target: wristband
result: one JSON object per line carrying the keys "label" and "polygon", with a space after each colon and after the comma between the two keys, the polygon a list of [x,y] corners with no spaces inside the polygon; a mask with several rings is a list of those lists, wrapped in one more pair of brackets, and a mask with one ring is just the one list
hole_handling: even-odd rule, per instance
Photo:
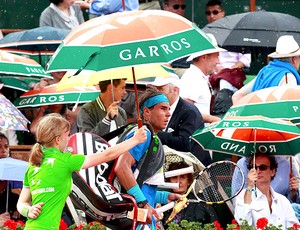
{"label": "wristband", "polygon": [[138,184],[136,184],[136,185],[132,187],[128,190],[127,191],[128,194],[132,195],[135,199],[137,203],[141,202],[146,200],[146,199]]}
{"label": "wristband", "polygon": [[155,203],[166,204],[168,203],[168,197],[170,193],[171,192],[163,191],[157,191],[155,199]]}
{"label": "wristband", "polygon": [[32,206],[26,206],[22,208],[21,213],[23,216],[28,218],[28,214],[31,207]]}
{"label": "wristband", "polygon": [[249,187],[247,187],[246,190],[247,191],[251,192],[255,190],[254,189]]}

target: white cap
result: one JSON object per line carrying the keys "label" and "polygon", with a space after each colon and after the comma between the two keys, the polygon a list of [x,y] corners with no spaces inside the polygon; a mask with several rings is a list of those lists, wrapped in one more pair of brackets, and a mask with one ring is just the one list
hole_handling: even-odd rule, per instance
{"label": "white cap", "polygon": [[217,43],[217,41],[213,34],[207,33],[206,35],[208,36],[211,41],[211,42],[215,48],[209,49],[204,50],[190,55],[188,59],[187,60],[187,61],[191,61],[195,58],[203,55],[219,52],[223,51],[227,51],[228,50],[219,47]]}
{"label": "white cap", "polygon": [[165,78],[163,77],[156,77],[154,81],[147,84],[147,86],[150,85],[157,86],[155,87],[160,87],[168,84],[172,84],[177,87],[180,88],[180,81],[178,75],[177,75],[174,73],[170,73],[170,76]]}
{"label": "white cap", "polygon": [[280,58],[289,57],[300,56],[300,48],[298,43],[297,43],[292,35],[284,35],[280,37],[279,37],[277,41],[276,47],[276,51],[268,55],[269,57],[274,58]]}

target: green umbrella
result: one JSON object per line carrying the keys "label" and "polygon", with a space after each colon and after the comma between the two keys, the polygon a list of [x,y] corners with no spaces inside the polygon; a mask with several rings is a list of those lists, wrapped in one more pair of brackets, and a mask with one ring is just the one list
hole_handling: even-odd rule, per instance
{"label": "green umbrella", "polygon": [[192,135],[192,139],[199,143],[205,150],[210,150],[240,156],[247,156],[259,149],[260,152],[268,152],[274,155],[294,155],[300,152],[300,129],[294,124],[288,121],[276,120],[260,116],[237,116],[233,117],[227,117],[219,122],[195,131]]}
{"label": "green umbrella", "polygon": [[15,100],[14,105],[18,108],[38,107],[39,106],[55,104],[80,103],[84,103],[93,100],[99,96],[100,92],[97,88],[93,86],[87,87],[74,87],[66,89],[59,91],[56,90],[56,83],[39,90],[31,90],[25,93]]}
{"label": "green umbrella", "polygon": [[48,71],[69,70],[77,70],[82,68],[86,70],[100,71],[102,70],[129,66],[129,67],[143,64],[166,63],[189,55],[204,50],[214,48],[206,34],[193,23],[181,16],[167,11],[157,10],[149,10],[145,11],[129,11],[116,13],[92,19],[82,24],[74,30],[65,38],[52,57],[48,64]]}
{"label": "green umbrella", "polygon": [[227,111],[224,117],[229,116],[242,116],[261,115],[266,117],[283,119],[288,120],[296,124],[300,124],[300,97],[299,99],[300,91],[300,86],[292,86],[287,85],[283,86],[270,87],[263,89],[250,93],[242,98],[233,106]]}
{"label": "green umbrella", "polygon": [[4,88],[5,87],[14,89],[26,92],[31,89],[30,85],[31,83],[35,83],[39,82],[39,79],[33,78],[27,78],[13,77],[9,77],[1,76],[0,83],[3,83]]}
{"label": "green umbrella", "polygon": [[11,75],[28,76],[40,78],[48,78],[52,79],[52,76],[46,73],[43,67],[38,63],[35,60],[18,55],[3,51],[0,50],[0,74]]}

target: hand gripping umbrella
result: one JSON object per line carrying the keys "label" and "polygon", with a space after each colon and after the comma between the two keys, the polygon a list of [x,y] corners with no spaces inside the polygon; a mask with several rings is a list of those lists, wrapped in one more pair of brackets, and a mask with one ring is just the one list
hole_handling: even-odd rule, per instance
{"label": "hand gripping umbrella", "polygon": [[[72,70],[79,70],[78,73],[82,70],[101,71],[122,67],[131,67],[132,75],[135,83],[135,66],[145,64],[164,64],[200,51],[207,49],[214,48],[208,37],[198,27],[188,20],[181,16],[170,12],[158,10],[148,10],[146,11],[133,11],[116,13],[90,20],[82,24],[70,33],[63,41],[52,57],[47,66],[47,71]],[[137,90],[136,95],[137,100]]]}

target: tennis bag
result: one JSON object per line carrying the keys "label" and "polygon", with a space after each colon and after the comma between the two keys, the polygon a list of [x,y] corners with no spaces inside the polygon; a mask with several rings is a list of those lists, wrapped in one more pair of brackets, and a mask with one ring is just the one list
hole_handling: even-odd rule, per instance
{"label": "tennis bag", "polygon": [[[113,169],[116,162],[116,160],[103,163],[97,166],[86,169],[79,172],[73,172],[73,185],[70,197],[72,201],[76,206],[87,214],[91,218],[99,221],[111,229],[130,229],[133,224],[131,220],[126,218],[127,212],[133,210],[135,200],[129,195],[120,193],[114,186],[118,187],[116,181],[116,177]],[[152,130],[150,129],[152,138],[147,153],[141,158],[140,162],[137,166],[137,169],[141,169],[143,164],[143,170],[141,170],[137,178],[137,182],[141,186],[144,180],[156,172],[160,168],[162,167],[164,160],[163,148],[158,138],[154,138]],[[74,154],[83,154],[85,155],[92,154],[99,151],[103,151],[109,147],[109,143],[98,135],[91,133],[76,133],[71,136],[68,143],[67,150]],[[133,131],[134,126],[130,126],[121,135],[118,142],[123,141],[128,134],[128,133]]]}
{"label": "tennis bag", "polygon": [[[124,195],[115,190],[115,189],[107,180],[107,174],[113,171],[114,161],[109,161],[111,162],[103,163],[97,166],[82,170],[78,172],[73,172],[72,177],[73,181],[73,185],[70,197],[75,206],[85,212],[91,218],[99,221],[111,229],[131,229],[132,221],[126,218],[127,211],[132,210],[134,206],[134,200],[130,199],[128,195]],[[69,140],[67,150],[74,154],[83,154],[85,155],[92,154],[99,151],[103,151],[109,147],[109,145],[104,139],[97,135],[90,133],[76,133],[71,136]]]}

